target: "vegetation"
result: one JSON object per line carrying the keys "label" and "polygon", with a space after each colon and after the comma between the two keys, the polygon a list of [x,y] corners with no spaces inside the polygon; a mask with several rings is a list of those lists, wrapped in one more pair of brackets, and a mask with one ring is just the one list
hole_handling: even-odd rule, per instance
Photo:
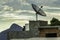
{"label": "vegetation", "polygon": [[60,21],[58,19],[54,18],[52,18],[51,22],[50,20],[51,24],[49,25],[54,26],[59,26],[60,25]]}

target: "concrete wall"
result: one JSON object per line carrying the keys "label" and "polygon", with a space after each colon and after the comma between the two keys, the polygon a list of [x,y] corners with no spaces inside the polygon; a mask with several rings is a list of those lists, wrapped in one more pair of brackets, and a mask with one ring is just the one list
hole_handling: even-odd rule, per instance
{"label": "concrete wall", "polygon": [[33,36],[39,36],[38,33],[39,35],[38,27],[40,27],[39,22],[37,21],[29,21],[29,27],[31,32]]}
{"label": "concrete wall", "polygon": [[39,33],[38,28],[41,26],[47,26],[48,22],[47,24],[47,21],[29,21],[29,25],[30,31],[31,31],[33,36],[36,36],[34,35],[39,36]]}

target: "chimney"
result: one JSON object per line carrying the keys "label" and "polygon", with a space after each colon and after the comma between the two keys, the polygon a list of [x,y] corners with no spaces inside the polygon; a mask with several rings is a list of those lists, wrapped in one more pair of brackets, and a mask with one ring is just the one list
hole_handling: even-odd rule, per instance
{"label": "chimney", "polygon": [[29,24],[25,24],[25,26],[23,26],[23,31],[29,31]]}
{"label": "chimney", "polygon": [[29,31],[29,24],[25,24],[25,31]]}

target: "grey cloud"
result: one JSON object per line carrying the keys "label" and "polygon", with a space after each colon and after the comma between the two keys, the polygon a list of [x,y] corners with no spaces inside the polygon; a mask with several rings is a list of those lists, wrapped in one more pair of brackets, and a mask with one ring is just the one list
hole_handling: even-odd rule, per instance
{"label": "grey cloud", "polygon": [[58,0],[52,3],[57,7],[60,7],[60,0]]}
{"label": "grey cloud", "polygon": [[26,10],[32,10],[31,4],[30,6],[26,5],[24,5],[19,9]]}
{"label": "grey cloud", "polygon": [[[55,4],[59,4],[60,1],[58,0],[19,0],[21,1],[17,0],[10,0],[4,4],[2,5],[7,5],[13,7],[15,11],[16,10],[20,9],[25,10],[32,10],[31,4],[33,3],[34,4],[38,5],[39,6],[43,5],[44,6],[50,6],[54,7],[58,5]],[[30,4],[31,5],[24,5],[22,4],[26,2],[26,3]],[[24,1],[25,1],[25,2],[24,2]]]}
{"label": "grey cloud", "polygon": [[17,0],[10,1],[12,0],[9,1],[3,5],[7,5],[14,8],[15,9],[20,9],[21,5],[21,3]]}
{"label": "grey cloud", "polygon": [[26,1],[29,3],[33,3],[37,5],[42,6],[40,5],[47,6],[56,7],[60,7],[60,0],[30,0]]}
{"label": "grey cloud", "polygon": [[31,4],[32,3],[37,4],[35,5],[40,5],[41,6],[42,5],[49,6],[53,5],[53,2],[57,1],[55,0],[27,0],[27,2]]}
{"label": "grey cloud", "polygon": [[22,15],[31,16],[35,16],[35,14],[34,13],[22,12],[23,13],[19,13],[18,15]]}
{"label": "grey cloud", "polygon": [[[25,3],[23,2],[24,0],[22,2],[18,0],[9,0],[9,1],[2,5],[7,5],[13,8],[14,10],[19,10],[20,8],[21,10],[34,10],[32,9],[31,5],[23,5],[22,3]],[[44,5],[44,6],[52,6],[53,7],[55,6],[55,4],[57,4],[60,5],[57,3],[58,2],[58,0],[55,1],[55,0],[25,0],[28,4],[34,3],[35,4],[39,6]],[[59,13],[60,9],[47,9],[47,10],[44,10],[48,12],[57,12],[58,11]],[[27,15],[29,16],[29,15],[35,15],[30,13],[27,13],[27,12],[23,12],[19,14],[19,13],[16,13],[17,15],[23,15],[23,14],[27,16]],[[56,6],[57,6],[57,5]],[[15,13],[14,13],[15,14]],[[44,18],[43,18],[44,19]],[[48,18],[47,19],[48,19]]]}
{"label": "grey cloud", "polygon": [[27,10],[31,9],[31,6],[27,5],[23,5],[24,2],[22,2],[18,0],[16,0],[10,1],[12,0],[9,1],[2,5],[7,5],[14,8],[14,10],[23,9],[23,10]]}
{"label": "grey cloud", "polygon": [[44,11],[51,12],[60,12],[60,9],[48,9]]}

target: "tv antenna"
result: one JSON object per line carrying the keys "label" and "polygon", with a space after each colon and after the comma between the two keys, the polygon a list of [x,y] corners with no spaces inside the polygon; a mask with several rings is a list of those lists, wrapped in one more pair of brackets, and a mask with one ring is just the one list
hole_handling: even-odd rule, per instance
{"label": "tv antenna", "polygon": [[32,7],[36,13],[36,22],[38,19],[38,14],[42,16],[46,16],[46,15],[43,10],[41,8],[42,8],[44,7],[42,6],[39,8],[38,6],[34,4],[30,4],[32,5]]}

